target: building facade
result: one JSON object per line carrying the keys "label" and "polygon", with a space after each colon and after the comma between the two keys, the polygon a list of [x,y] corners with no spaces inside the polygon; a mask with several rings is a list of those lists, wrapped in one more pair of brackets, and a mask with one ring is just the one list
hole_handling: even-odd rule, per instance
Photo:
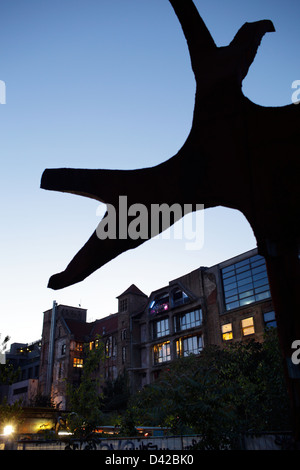
{"label": "building facade", "polygon": [[265,330],[268,326],[276,326],[265,262],[255,249],[211,267],[201,267],[177,279],[170,281],[168,285],[153,292],[148,296],[132,285],[118,297],[118,312],[90,323],[86,321],[87,310],[53,303],[53,308],[44,312],[39,380],[39,394],[50,395],[60,409],[68,409],[66,389],[67,382],[75,385],[79,383],[84,363],[84,344],[88,344],[91,349],[99,346],[99,340],[103,342],[104,356],[99,367],[99,374],[103,385],[106,380],[114,380],[126,370],[128,374],[131,392],[134,392],[157,379],[165,367],[169,366],[175,359],[192,354],[199,354],[206,345],[217,345],[221,347],[228,342],[252,339],[262,342]]}
{"label": "building facade", "polygon": [[265,330],[269,326],[276,326],[274,310],[272,304],[267,273],[264,258],[257,254],[257,250],[252,250],[241,255],[209,268],[202,267],[188,274],[170,282],[167,286],[151,293],[144,311],[132,315],[132,321],[135,326],[133,330],[134,359],[129,370],[131,374],[131,379],[135,390],[157,379],[164,367],[168,367],[173,360],[193,354],[200,354],[205,345],[217,345],[221,347],[228,341],[240,341],[252,338],[262,342]]}
{"label": "building facade", "polygon": [[28,406],[34,403],[38,390],[41,343],[40,340],[29,344],[27,343],[15,343],[11,344],[9,352],[5,353],[6,362],[13,366],[13,370],[18,371],[18,376],[14,383],[10,385],[3,386],[8,403],[12,404],[17,401],[22,402],[22,406]]}

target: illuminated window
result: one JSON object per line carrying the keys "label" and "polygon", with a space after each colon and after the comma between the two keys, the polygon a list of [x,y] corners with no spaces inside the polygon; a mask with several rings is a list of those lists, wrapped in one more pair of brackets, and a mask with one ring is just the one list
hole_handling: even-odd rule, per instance
{"label": "illuminated window", "polygon": [[75,345],[75,351],[80,352],[84,351],[83,350],[83,343],[80,343],[76,342]]}
{"label": "illuminated window", "polygon": [[193,311],[179,315],[174,316],[174,320],[175,332],[180,331],[195,327],[196,326],[200,326],[202,323],[202,309],[198,309]]}
{"label": "illuminated window", "polygon": [[203,348],[203,343],[202,336],[192,336],[184,338],[179,338],[176,342],[176,352],[178,357],[185,357],[191,354],[199,354]]}
{"label": "illuminated window", "polygon": [[263,257],[259,255],[256,255],[222,269],[222,275],[226,309],[229,310],[236,308],[269,298],[271,297],[265,261]]}
{"label": "illuminated window", "polygon": [[232,323],[230,323],[222,325],[222,337],[224,341],[231,340],[233,337],[232,327]]}
{"label": "illuminated window", "polygon": [[254,325],[254,321],[253,317],[250,317],[243,320],[242,319],[241,325],[242,323],[242,330],[243,336],[245,336],[256,333],[255,332]]}
{"label": "illuminated window", "polygon": [[73,367],[80,368],[84,367],[83,366],[83,359],[81,358],[74,358],[73,361]]}
{"label": "illuminated window", "polygon": [[170,342],[168,341],[163,343],[155,345],[153,348],[154,358],[154,364],[157,364],[169,361],[171,358]]}
{"label": "illuminated window", "polygon": [[153,338],[159,338],[169,334],[169,320],[168,318],[164,318],[164,319],[154,322],[153,323]]}
{"label": "illuminated window", "polygon": [[152,315],[159,313],[169,310],[169,295],[167,294],[163,294],[155,299],[151,304],[149,308],[149,309],[150,314],[154,314]]}
{"label": "illuminated window", "polygon": [[116,356],[116,339],[112,336],[110,336],[106,341],[105,346],[106,356],[107,358]]}

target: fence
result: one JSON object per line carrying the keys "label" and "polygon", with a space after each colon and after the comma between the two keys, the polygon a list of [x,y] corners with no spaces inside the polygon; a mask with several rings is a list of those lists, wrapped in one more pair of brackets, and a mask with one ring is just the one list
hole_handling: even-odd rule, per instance
{"label": "fence", "polygon": [[[6,447],[15,450],[60,450],[82,450],[129,451],[135,451],[188,450],[192,451],[195,445],[202,438],[198,435],[190,436],[141,437],[107,438],[98,438],[88,441],[83,441],[72,439],[68,441],[58,440],[40,441],[42,440],[21,440],[12,442]],[[273,434],[265,434],[258,436],[243,436],[241,443],[241,450],[280,450],[290,448],[292,441],[290,433],[275,433]],[[3,440],[0,444],[0,450],[4,450],[5,446],[5,442]]]}

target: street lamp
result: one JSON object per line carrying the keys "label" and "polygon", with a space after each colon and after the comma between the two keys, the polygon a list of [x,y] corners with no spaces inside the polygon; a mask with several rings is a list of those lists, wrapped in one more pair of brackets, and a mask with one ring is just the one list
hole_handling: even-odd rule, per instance
{"label": "street lamp", "polygon": [[4,450],[13,450],[15,447],[13,439],[13,435],[15,430],[13,426],[10,424],[8,424],[4,426],[3,430],[3,434],[5,438],[5,445]]}
{"label": "street lamp", "polygon": [[7,437],[12,435],[14,431],[14,427],[10,424],[5,426],[3,432],[4,436],[6,436]]}

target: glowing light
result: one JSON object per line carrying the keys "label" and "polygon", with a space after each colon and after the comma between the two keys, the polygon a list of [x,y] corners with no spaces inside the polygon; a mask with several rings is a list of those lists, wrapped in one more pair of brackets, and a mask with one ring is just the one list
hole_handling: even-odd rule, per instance
{"label": "glowing light", "polygon": [[3,432],[5,436],[7,436],[11,435],[14,431],[14,429],[12,425],[6,425],[4,428]]}

